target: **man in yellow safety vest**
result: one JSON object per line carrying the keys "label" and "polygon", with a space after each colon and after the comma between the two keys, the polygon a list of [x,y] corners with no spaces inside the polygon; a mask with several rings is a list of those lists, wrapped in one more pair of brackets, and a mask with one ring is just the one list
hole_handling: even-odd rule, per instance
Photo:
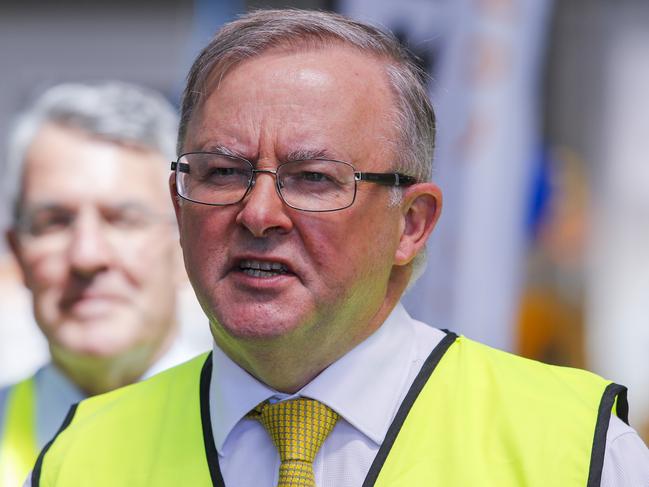
{"label": "man in yellow safety vest", "polygon": [[399,299],[421,268],[424,248],[442,209],[442,192],[431,180],[435,122],[420,71],[394,37],[367,25],[331,13],[291,10],[255,11],[223,27],[197,58],[189,74],[183,100],[177,158],[171,165],[170,183],[187,273],[209,321],[214,341],[213,351],[152,379],[81,403],[70,412],[59,435],[41,454],[30,479],[31,486],[306,486],[335,487],[384,486],[599,486],[646,485],[649,481],[649,453],[635,432],[625,424],[627,408],[624,388],[584,371],[548,366],[501,352],[411,319]]}
{"label": "man in yellow safety vest", "polygon": [[42,94],[18,120],[10,140],[9,158],[4,180],[14,211],[8,240],[32,297],[35,319],[47,340],[53,360],[24,381],[0,390],[0,487],[21,485],[46,442],[55,434],[71,405],[88,396],[112,390],[188,359],[197,352],[179,341],[176,314],[176,283],[182,282],[183,273],[172,207],[168,199],[166,159],[173,153],[177,119],[173,106],[153,90],[119,82],[106,82],[94,84],[68,83],[52,87]]}

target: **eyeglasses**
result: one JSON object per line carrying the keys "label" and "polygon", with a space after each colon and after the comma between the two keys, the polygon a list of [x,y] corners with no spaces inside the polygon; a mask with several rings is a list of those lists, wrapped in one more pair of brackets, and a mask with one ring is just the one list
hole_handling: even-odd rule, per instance
{"label": "eyeglasses", "polygon": [[351,164],[340,161],[324,159],[315,159],[291,161],[279,165],[275,170],[255,169],[251,162],[242,158],[217,152],[190,152],[181,155],[177,161],[171,163],[171,169],[175,171],[177,194],[184,199],[197,203],[216,206],[232,205],[242,201],[254,185],[258,174],[267,173],[275,176],[276,190],[280,197],[287,206],[299,210],[313,212],[322,212],[342,210],[352,205],[355,200],[358,182],[369,182],[393,187],[413,185],[418,181],[413,177],[398,173],[382,173],[358,172]]}
{"label": "eyeglasses", "polygon": [[[124,204],[91,209],[92,218],[103,238],[117,249],[138,244],[148,238],[158,238],[154,228],[173,223],[173,219],[168,215],[163,215],[137,204]],[[63,205],[52,204],[35,208],[23,210],[18,218],[16,227],[24,242],[34,248],[51,251],[60,251],[69,245],[79,221],[79,208],[70,208]]]}

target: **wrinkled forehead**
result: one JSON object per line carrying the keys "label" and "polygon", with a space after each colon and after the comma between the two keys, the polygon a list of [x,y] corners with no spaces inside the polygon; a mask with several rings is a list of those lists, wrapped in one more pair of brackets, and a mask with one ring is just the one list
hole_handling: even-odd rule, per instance
{"label": "wrinkled forehead", "polygon": [[205,75],[202,80],[198,80],[196,92],[196,103],[188,123],[201,116],[206,101],[213,92],[219,88],[225,78],[242,64],[254,62],[259,59],[267,56],[301,54],[312,52],[323,52],[339,50],[344,50],[355,54],[362,58],[376,62],[382,71],[386,82],[395,96],[388,74],[388,67],[394,63],[385,56],[347,43],[335,38],[307,36],[282,40],[272,45],[266,46],[253,54],[249,54],[245,56],[225,54],[204,70]]}
{"label": "wrinkled forehead", "polygon": [[[299,95],[304,93],[302,88],[310,88],[314,103],[304,107],[307,112],[318,106],[315,101],[328,97],[331,110],[343,113],[341,103],[354,101],[365,106],[364,111],[373,111],[380,105],[380,120],[386,124],[385,131],[391,132],[389,139],[398,139],[398,112],[397,97],[386,68],[386,60],[341,42],[335,42],[324,45],[284,45],[265,50],[257,55],[245,59],[225,60],[214,68],[201,91],[200,104],[194,109],[183,140],[183,151],[189,150],[187,145],[196,133],[197,128],[208,118],[213,117],[220,107],[212,101],[217,93],[232,90],[235,78],[237,88],[248,85],[250,94],[255,96],[275,86],[294,82],[295,90],[288,93],[277,91],[277,96],[269,97],[282,102],[297,102]],[[250,98],[241,94],[240,112],[250,108]],[[239,75],[244,70],[247,76]],[[272,58],[278,62],[269,62]],[[264,68],[254,69],[255,66]]]}
{"label": "wrinkled forehead", "polygon": [[228,124],[250,127],[269,122],[262,116],[246,115],[264,111],[272,119],[281,120],[280,126],[270,130],[283,139],[300,139],[292,144],[302,143],[308,145],[335,136],[351,143],[354,135],[363,132],[376,138],[376,142],[388,146],[384,149],[393,152],[398,136],[395,97],[382,61],[374,56],[369,56],[357,49],[339,43],[332,46],[300,49],[278,48],[266,50],[263,54],[229,66],[229,69],[213,73],[208,88],[204,91],[202,104],[188,125],[182,150],[205,150],[204,142],[217,132],[229,132]]}

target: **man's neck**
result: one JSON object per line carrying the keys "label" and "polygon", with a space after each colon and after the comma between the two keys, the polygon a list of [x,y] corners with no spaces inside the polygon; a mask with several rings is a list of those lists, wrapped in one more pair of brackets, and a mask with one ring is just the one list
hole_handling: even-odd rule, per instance
{"label": "man's neck", "polygon": [[[277,391],[291,394],[298,391],[311,381],[330,365],[357,346],[381,327],[399,301],[406,287],[412,272],[411,266],[395,266],[384,294],[374,301],[375,305],[370,305],[371,299],[363,300],[369,306],[363,309],[354,308],[352,313],[342,315],[338,313],[324,313],[312,323],[307,323],[286,335],[269,338],[246,339],[230,335],[222,326],[211,322],[211,329],[216,345],[232,360],[258,380]],[[350,326],[351,323],[364,323],[363,327]]]}
{"label": "man's neck", "polygon": [[330,330],[341,328],[323,323],[318,324],[316,332],[312,326],[309,333],[278,337],[271,339],[243,340],[231,337],[219,327],[212,325],[212,331],[216,344],[232,360],[257,379],[277,391],[290,394],[295,393],[309,383],[325,369],[366,339],[382,325],[399,300],[386,300],[381,307],[371,318],[361,334],[351,337],[347,335],[338,337],[331,336]]}
{"label": "man's neck", "polygon": [[157,346],[138,348],[127,353],[111,357],[100,357],[75,354],[50,346],[52,360],[56,367],[83,392],[89,396],[101,394],[135,382],[141,378],[152,365],[168,351],[176,335],[176,330]]}

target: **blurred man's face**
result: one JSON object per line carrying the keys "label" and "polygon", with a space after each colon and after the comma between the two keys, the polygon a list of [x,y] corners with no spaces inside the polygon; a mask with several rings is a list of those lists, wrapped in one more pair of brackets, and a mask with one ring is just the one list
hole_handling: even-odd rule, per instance
{"label": "blurred man's face", "polygon": [[[372,332],[380,324],[375,317],[386,304],[396,253],[400,243],[402,216],[400,207],[390,207],[390,189],[372,184],[359,184],[355,203],[351,207],[335,212],[313,213],[296,210],[285,205],[277,194],[273,175],[259,174],[253,189],[241,203],[216,208],[185,201],[175,203],[186,267],[199,300],[211,320],[216,342],[233,356],[238,354],[236,342],[296,337],[312,337],[312,347],[329,348],[338,356]],[[343,47],[295,53],[271,52],[241,64],[229,71],[208,97],[189,126],[184,151],[203,151],[223,147],[249,160],[259,169],[275,169],[280,163],[304,158],[305,153],[351,163],[360,171],[389,172],[393,159],[395,134],[392,122],[393,100],[381,63]]]}
{"label": "blurred man's face", "polygon": [[174,325],[177,248],[164,180],[166,173],[165,160],[157,154],[96,139],[76,130],[45,124],[29,147],[25,163],[20,224],[10,233],[10,241],[32,295],[36,320],[46,336],[54,353],[109,357],[139,350],[148,351],[166,339]]}

